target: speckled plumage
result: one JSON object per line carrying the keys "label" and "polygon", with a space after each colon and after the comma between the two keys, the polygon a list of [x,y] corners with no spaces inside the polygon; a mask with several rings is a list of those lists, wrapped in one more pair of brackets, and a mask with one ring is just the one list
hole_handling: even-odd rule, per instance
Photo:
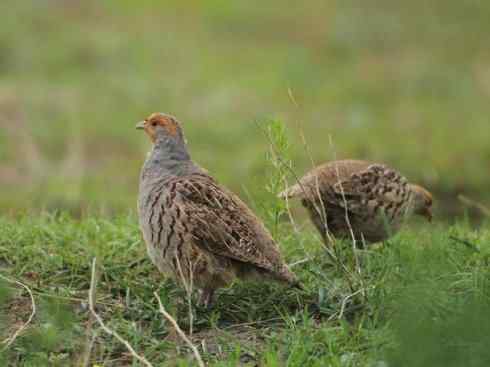
{"label": "speckled plumage", "polygon": [[[160,271],[173,277],[180,282],[192,283],[195,287],[203,291],[206,304],[215,289],[229,285],[236,278],[269,278],[297,286],[297,280],[284,263],[277,245],[262,223],[238,197],[218,184],[207,172],[191,161],[179,123],[173,117],[162,114],[153,114],[139,126],[144,129],[154,142],[154,147],[146,162],[142,171],[138,204],[140,225],[147,247],[150,258]],[[154,121],[158,122],[155,126],[151,125]]]}
{"label": "speckled plumage", "polygon": [[427,191],[419,186],[410,184],[407,179],[394,170],[385,165],[356,160],[341,160],[324,164],[315,168],[300,179],[298,183],[280,194],[281,198],[299,198],[325,242],[329,243],[329,233],[335,237],[351,239],[353,235],[359,244],[377,242],[386,240],[398,231],[406,218],[414,213],[430,217],[430,208],[432,204],[432,197]]}

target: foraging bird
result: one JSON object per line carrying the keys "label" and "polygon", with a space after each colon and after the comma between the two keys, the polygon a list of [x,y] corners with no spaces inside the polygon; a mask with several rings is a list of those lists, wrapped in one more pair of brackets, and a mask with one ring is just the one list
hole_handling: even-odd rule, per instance
{"label": "foraging bird", "polygon": [[199,289],[201,294],[200,303],[206,306],[210,305],[215,289],[229,285],[236,278],[272,279],[294,286],[299,286],[297,279],[284,262],[277,245],[263,224],[237,196],[220,185],[203,169],[191,160],[180,124],[174,117],[161,113],[153,113],[145,120],[137,124],[136,128],[144,130],[153,144],[153,148],[146,160],[141,173],[138,204],[139,219],[140,225],[150,258],[162,273],[169,274],[188,289],[192,285]]}
{"label": "foraging bird", "polygon": [[432,195],[425,189],[420,186],[410,183],[396,171],[384,165],[356,160],[339,160],[320,165],[312,170],[300,179],[298,183],[279,194],[282,199],[299,198],[309,214],[310,218],[320,233],[326,245],[331,241],[330,234],[337,238],[354,239],[359,245],[384,241],[397,232],[405,219],[413,214],[424,216],[431,222],[432,216],[431,208],[433,202]]}

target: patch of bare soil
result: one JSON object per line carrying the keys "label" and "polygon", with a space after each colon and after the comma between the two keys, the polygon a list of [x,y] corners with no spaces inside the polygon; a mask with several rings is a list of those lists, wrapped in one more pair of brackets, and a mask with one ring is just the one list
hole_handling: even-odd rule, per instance
{"label": "patch of bare soil", "polygon": [[30,298],[27,294],[24,295],[19,292],[18,293],[10,297],[5,304],[0,305],[0,314],[2,326],[0,330],[0,341],[2,344],[26,323],[32,311],[32,306]]}

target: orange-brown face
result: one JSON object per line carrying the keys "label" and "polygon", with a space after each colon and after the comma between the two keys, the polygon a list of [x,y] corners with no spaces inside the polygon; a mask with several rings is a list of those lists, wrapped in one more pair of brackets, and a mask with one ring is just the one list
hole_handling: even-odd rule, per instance
{"label": "orange-brown face", "polygon": [[150,138],[153,143],[157,140],[157,135],[159,131],[175,138],[178,135],[179,127],[178,123],[174,117],[161,113],[152,113],[150,116],[136,125],[136,129],[143,129]]}

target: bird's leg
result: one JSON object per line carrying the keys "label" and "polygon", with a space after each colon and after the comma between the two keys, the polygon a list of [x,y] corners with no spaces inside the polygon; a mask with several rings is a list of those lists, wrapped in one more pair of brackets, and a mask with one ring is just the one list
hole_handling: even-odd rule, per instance
{"label": "bird's leg", "polygon": [[209,309],[212,307],[213,301],[213,297],[215,290],[213,289],[208,289],[207,288],[199,290],[199,294],[198,305],[205,308]]}

